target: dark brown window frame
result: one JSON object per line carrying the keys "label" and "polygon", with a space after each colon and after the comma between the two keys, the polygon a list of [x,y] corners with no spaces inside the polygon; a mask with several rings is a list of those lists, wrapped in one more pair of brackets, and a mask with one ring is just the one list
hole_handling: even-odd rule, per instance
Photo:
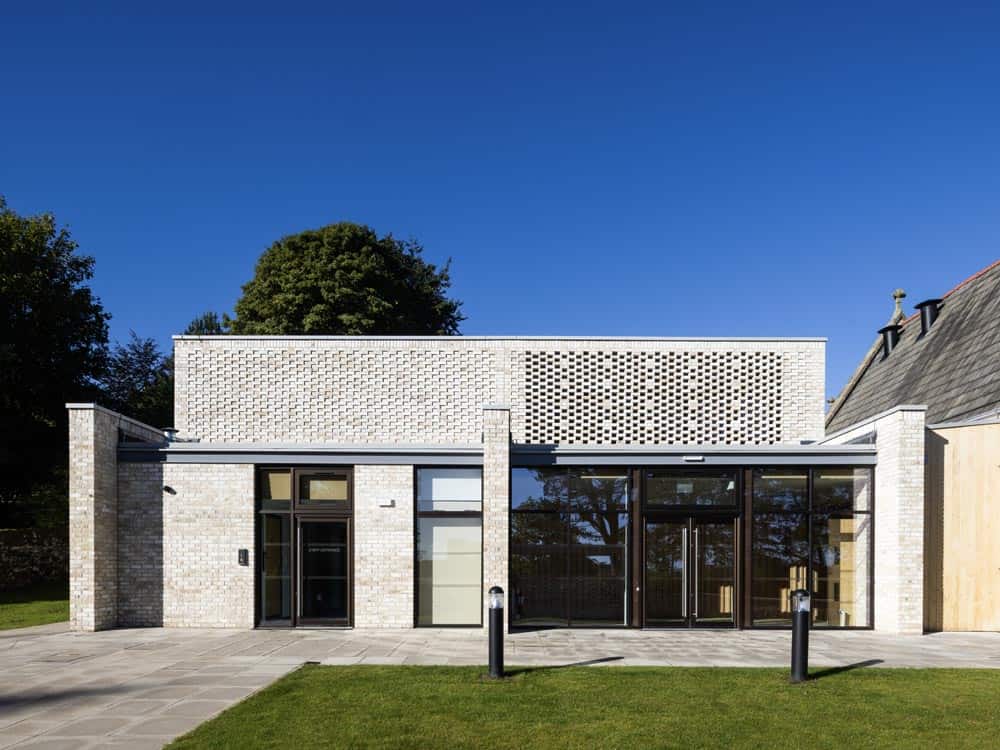
{"label": "dark brown window frame", "polygon": [[[849,517],[854,518],[861,516],[869,518],[871,540],[868,553],[867,587],[868,591],[867,601],[868,619],[867,625],[810,625],[810,629],[839,631],[858,630],[873,630],[875,621],[874,595],[875,573],[876,472],[877,466],[853,465],[823,466],[819,465],[783,465],[779,466],[758,465],[745,467],[745,506],[743,517],[745,546],[744,557],[746,564],[745,589],[743,598],[745,614],[743,627],[748,629],[771,630],[791,630],[791,624],[758,625],[754,623],[752,603],[753,572],[752,565],[753,539],[753,485],[754,473],[758,471],[793,472],[805,472],[807,476],[806,500],[807,504],[804,510],[787,511],[773,510],[767,512],[776,515],[803,515],[806,519],[808,555],[806,577],[807,583],[812,581],[814,557],[813,534],[813,516]],[[861,511],[852,509],[845,515],[830,512],[814,511],[814,472],[831,469],[868,470],[870,484],[868,509]]]}
{"label": "dark brown window frame", "polygon": [[[413,536],[413,628],[482,628],[484,624],[483,611],[485,604],[483,585],[485,574],[485,542],[483,525],[484,481],[484,467],[464,465],[414,465],[413,470],[413,503],[414,513]],[[419,583],[420,579],[419,566],[419,548],[418,539],[420,518],[478,518],[480,523],[480,568],[479,619],[478,623],[458,624],[423,624],[419,622]],[[420,511],[419,506],[419,471],[435,469],[477,469],[480,474],[480,511]]]}
{"label": "dark brown window frame", "polygon": [[[614,464],[529,465],[512,463],[509,469],[509,494],[506,507],[508,515],[508,578],[511,582],[508,594],[507,617],[508,627],[512,629],[565,628],[584,630],[589,629],[626,629],[635,627],[637,612],[635,608],[635,582],[640,579],[636,571],[632,549],[639,546],[633,543],[637,501],[634,467]],[[513,485],[513,472],[518,469],[545,469],[568,472],[575,469],[596,471],[603,470],[619,470],[626,481],[625,496],[621,507],[613,508],[614,512],[629,517],[625,526],[625,551],[626,571],[623,604],[626,614],[623,622],[612,625],[602,624],[574,624],[568,601],[568,591],[563,605],[566,613],[566,624],[549,626],[521,625],[515,618],[513,578],[513,561],[510,552],[513,545],[514,524],[513,519],[514,514],[535,515],[554,515],[566,518],[579,513],[567,496],[564,505],[557,508],[514,508]],[[566,521],[566,546],[569,547],[570,524]]]}
{"label": "dark brown window frame", "polygon": [[[632,626],[646,628],[646,608],[645,579],[646,571],[645,526],[648,520],[674,520],[695,523],[701,521],[732,522],[734,526],[734,574],[733,620],[731,625],[716,625],[698,624],[691,620],[688,624],[675,626],[654,626],[658,629],[714,629],[719,630],[742,629],[744,625],[745,604],[742,590],[744,586],[744,557],[742,553],[746,533],[742,499],[744,490],[744,471],[742,466],[725,464],[717,466],[636,466],[635,470],[641,480],[640,514],[634,525],[636,530],[633,536],[637,541],[635,577],[639,606]],[[732,505],[700,505],[696,504],[674,505],[650,504],[647,486],[647,472],[652,469],[673,470],[680,474],[699,475],[716,475],[722,472],[732,473],[735,484]]]}
{"label": "dark brown window frame", "polygon": [[[715,519],[733,518],[736,527],[735,552],[735,580],[738,586],[735,598],[734,625],[726,628],[773,630],[789,629],[790,625],[754,625],[752,608],[753,574],[752,562],[753,476],[754,470],[803,471],[807,473],[808,528],[809,564],[807,576],[811,577],[814,553],[812,536],[813,502],[813,472],[833,469],[868,470],[870,478],[869,508],[865,511],[851,511],[851,517],[867,516],[870,523],[871,542],[868,557],[868,622],[864,625],[811,625],[816,630],[873,630],[877,614],[875,610],[876,479],[878,467],[864,464],[826,465],[768,465],[727,464],[713,467],[675,467],[680,471],[732,471],[735,475],[735,506],[694,505],[647,505],[646,471],[660,466],[642,465],[621,466],[628,476],[629,494],[626,511],[630,514],[629,546],[629,621],[624,627],[645,628],[645,596],[644,585],[645,551],[644,527],[647,517],[661,518],[688,516],[699,519]],[[516,509],[510,496],[507,506],[510,519],[508,526],[508,550],[513,540],[513,513],[567,513],[567,509]],[[555,466],[514,465],[510,469],[560,468]],[[509,627],[519,627],[513,619],[513,607],[508,607]],[[508,575],[512,574],[512,561],[508,562]],[[836,515],[817,511],[814,515]]]}
{"label": "dark brown window frame", "polygon": [[[636,468],[641,472],[642,490],[642,504],[644,512],[661,513],[692,513],[696,515],[707,512],[715,512],[740,515],[741,506],[741,472],[739,466],[724,465],[716,467],[662,466],[641,466]],[[718,476],[724,474],[731,475],[734,485],[732,504],[699,504],[695,503],[677,504],[651,503],[648,487],[649,472],[658,471],[674,473],[681,476]]]}
{"label": "dark brown window frame", "polygon": [[[300,625],[350,628],[354,626],[355,603],[355,575],[354,470],[354,466],[260,464],[254,466],[255,501],[254,534],[256,548],[254,580],[255,616],[256,628],[293,628]],[[299,589],[301,570],[299,544],[299,525],[302,520],[318,522],[347,522],[348,568],[348,617],[343,620],[316,620],[299,617]],[[264,620],[262,608],[262,587],[263,571],[261,518],[265,515],[289,516],[291,562],[292,566],[290,588],[291,604],[289,620]],[[300,504],[300,476],[322,474],[347,474],[347,504],[333,502],[327,507],[320,503]],[[261,476],[268,471],[290,471],[291,493],[287,509],[264,508]]]}

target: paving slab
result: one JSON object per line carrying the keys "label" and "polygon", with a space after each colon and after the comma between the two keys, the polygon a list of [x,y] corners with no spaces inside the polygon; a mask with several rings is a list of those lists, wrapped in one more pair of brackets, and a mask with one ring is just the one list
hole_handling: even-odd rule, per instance
{"label": "paving slab", "polygon": [[126,726],[130,723],[128,719],[107,717],[103,718],[90,718],[56,726],[48,730],[44,735],[48,736],[71,737],[98,737],[110,734]]}
{"label": "paving slab", "polygon": [[[486,665],[488,641],[482,629],[344,630],[249,631],[151,628],[74,634],[63,624],[0,633],[0,748],[159,747],[310,660],[330,665],[379,664]],[[611,629],[603,630],[542,630],[514,632],[506,636],[507,662],[513,669],[580,665],[610,668],[618,666],[720,665],[788,668],[790,633],[779,631],[646,631]],[[811,640],[812,665],[822,667],[857,665],[880,667],[1000,667],[1000,633],[941,633],[924,636],[896,636],[868,631],[812,631]]]}

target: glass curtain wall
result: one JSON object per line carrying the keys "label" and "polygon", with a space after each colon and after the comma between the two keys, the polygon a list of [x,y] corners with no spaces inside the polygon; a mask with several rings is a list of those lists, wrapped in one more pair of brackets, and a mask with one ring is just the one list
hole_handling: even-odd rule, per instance
{"label": "glass curtain wall", "polygon": [[482,470],[478,468],[431,468],[417,470],[417,544],[417,625],[457,626],[461,625],[478,626],[482,625]]}
{"label": "glass curtain wall", "polygon": [[512,595],[510,599],[512,623],[516,626],[624,625],[627,619],[626,601],[628,569],[629,498],[628,475],[625,469],[593,467],[552,468],[512,468],[511,542],[510,547]]}
{"label": "glass curtain wall", "polygon": [[812,623],[818,626],[843,627],[868,627],[871,623],[870,600],[872,542],[871,511],[872,473],[868,468],[818,467],[811,469],[757,469],[753,470],[751,532],[751,603],[752,621],[755,626],[788,626],[791,622],[790,592],[799,588],[809,589],[812,595]]}

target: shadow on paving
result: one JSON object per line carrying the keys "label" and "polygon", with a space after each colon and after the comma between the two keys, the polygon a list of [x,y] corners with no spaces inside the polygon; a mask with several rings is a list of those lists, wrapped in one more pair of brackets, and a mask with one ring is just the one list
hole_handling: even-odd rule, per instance
{"label": "shadow on paving", "polygon": [[57,704],[64,701],[101,695],[109,695],[128,692],[125,686],[104,687],[97,686],[89,688],[82,687],[42,692],[38,691],[21,693],[13,697],[0,697],[0,718],[3,718],[4,712],[35,705],[43,707],[52,704]]}

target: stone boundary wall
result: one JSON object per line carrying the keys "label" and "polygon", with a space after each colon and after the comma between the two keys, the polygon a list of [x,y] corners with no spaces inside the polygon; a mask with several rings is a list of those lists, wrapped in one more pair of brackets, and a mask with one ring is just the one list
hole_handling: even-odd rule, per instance
{"label": "stone boundary wall", "polygon": [[42,582],[67,580],[69,569],[69,550],[68,529],[10,529],[0,531],[0,591],[7,591]]}

